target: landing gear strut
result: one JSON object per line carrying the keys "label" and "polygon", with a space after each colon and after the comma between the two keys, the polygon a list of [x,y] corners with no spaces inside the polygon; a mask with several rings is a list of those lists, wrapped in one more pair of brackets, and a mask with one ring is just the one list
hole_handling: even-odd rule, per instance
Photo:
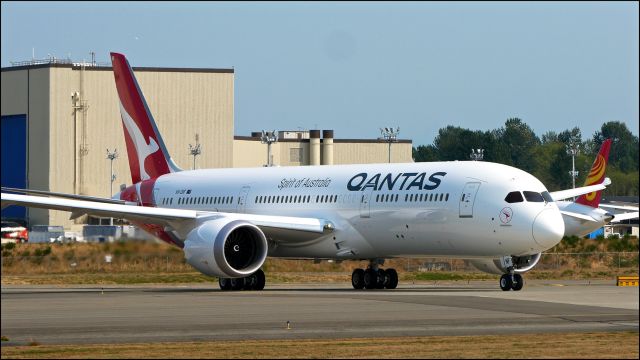
{"label": "landing gear strut", "polygon": [[261,269],[250,275],[243,278],[219,278],[219,283],[220,289],[224,291],[233,290],[263,290],[266,282],[264,273]]}
{"label": "landing gear strut", "polygon": [[507,291],[511,290],[518,291],[523,288],[524,282],[522,275],[515,273],[510,274],[503,274],[500,279],[500,287],[503,291]]}
{"label": "landing gear strut", "polygon": [[362,288],[371,289],[396,289],[398,282],[398,275],[395,269],[391,268],[384,270],[378,267],[379,263],[372,260],[366,270],[358,268],[353,271],[352,276],[352,285],[354,289],[364,289]]}

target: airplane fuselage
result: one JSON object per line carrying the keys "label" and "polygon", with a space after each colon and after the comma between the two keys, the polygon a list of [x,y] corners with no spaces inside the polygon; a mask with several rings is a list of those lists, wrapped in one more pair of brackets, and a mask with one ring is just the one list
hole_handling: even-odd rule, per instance
{"label": "airplane fuselage", "polygon": [[483,162],[448,162],[388,164],[193,170],[167,174],[136,185],[134,191],[124,191],[118,197],[151,206],[205,211],[322,218],[331,222],[336,230],[325,236],[308,241],[289,244],[281,239],[276,246],[269,246],[269,257],[356,259],[435,255],[467,258],[530,255],[549,249],[559,242],[564,231],[561,214],[554,202],[505,202],[505,195],[514,191],[546,192],[544,185],[528,173],[505,165]]}

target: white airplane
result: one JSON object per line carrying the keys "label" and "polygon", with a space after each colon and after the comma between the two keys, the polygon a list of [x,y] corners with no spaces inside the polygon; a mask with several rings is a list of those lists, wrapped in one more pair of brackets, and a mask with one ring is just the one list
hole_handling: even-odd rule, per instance
{"label": "white airplane", "polygon": [[265,285],[265,276],[261,268],[267,256],[286,258],[350,260],[369,260],[369,268],[353,270],[352,284],[355,289],[396,288],[398,281],[397,270],[380,268],[387,258],[437,256],[470,259],[483,270],[501,274],[500,287],[505,291],[523,289],[522,274],[535,266],[542,252],[560,243],[565,230],[563,219],[554,199],[571,197],[603,189],[602,184],[550,194],[540,181],[528,173],[506,165],[478,161],[226,169],[181,171],[170,157],[128,62],[122,54],[111,53],[133,184],[110,199],[28,190],[22,190],[26,195],[2,193],[2,206],[17,205],[69,211],[75,217],[85,214],[126,219],[161,239],[182,248],[187,262],[202,273],[219,278],[220,289],[262,289]]}

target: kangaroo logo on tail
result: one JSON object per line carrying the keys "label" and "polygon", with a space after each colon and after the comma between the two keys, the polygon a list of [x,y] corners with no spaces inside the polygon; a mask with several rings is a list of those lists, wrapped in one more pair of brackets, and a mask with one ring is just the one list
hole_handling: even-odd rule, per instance
{"label": "kangaroo logo on tail", "polygon": [[124,55],[117,53],[111,53],[115,81],[120,103],[120,109],[133,184],[144,180],[156,178],[167,173],[181,171],[175,164],[169,155],[132,70]]}
{"label": "kangaroo logo on tail", "polygon": [[[603,143],[599,152],[593,164],[590,172],[585,181],[585,186],[600,184],[604,181],[605,177],[606,167],[610,151],[611,139],[606,139]],[[580,196],[575,202],[577,203],[595,208],[599,207],[602,191],[598,191],[597,192],[593,192]]]}

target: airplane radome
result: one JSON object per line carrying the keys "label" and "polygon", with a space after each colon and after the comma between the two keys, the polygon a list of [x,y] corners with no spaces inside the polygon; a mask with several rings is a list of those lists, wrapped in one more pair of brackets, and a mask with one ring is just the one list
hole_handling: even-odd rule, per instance
{"label": "airplane radome", "polygon": [[370,260],[367,268],[353,270],[352,284],[355,289],[396,288],[399,279],[395,269],[382,267],[387,258],[437,256],[469,259],[481,270],[501,275],[500,286],[503,290],[520,290],[524,283],[522,275],[536,265],[542,252],[559,243],[565,231],[563,219],[555,200],[597,190],[595,186],[550,194],[542,183],[530,174],[506,165],[476,161],[227,169],[181,170],[172,160],[127,60],[122,54],[111,53],[133,184],[110,199],[57,193],[44,197],[41,192],[22,190],[26,195],[2,193],[2,205],[20,205],[123,218],[144,229],[160,239],[183,249],[187,262],[202,273],[218,277],[221,290],[262,289],[265,285],[265,277],[261,267],[267,257],[348,260]]}

